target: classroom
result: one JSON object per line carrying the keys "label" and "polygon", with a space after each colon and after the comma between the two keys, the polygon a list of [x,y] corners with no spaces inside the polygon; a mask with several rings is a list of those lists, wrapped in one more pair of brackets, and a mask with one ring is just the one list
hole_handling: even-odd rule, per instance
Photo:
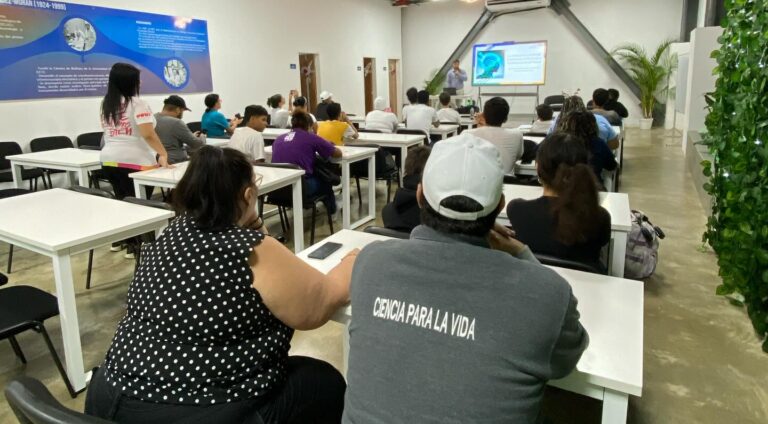
{"label": "classroom", "polygon": [[40,424],[307,423],[528,423],[533,424],[768,423],[768,146],[767,0],[258,0],[252,1],[0,0],[0,345],[0,423]]}

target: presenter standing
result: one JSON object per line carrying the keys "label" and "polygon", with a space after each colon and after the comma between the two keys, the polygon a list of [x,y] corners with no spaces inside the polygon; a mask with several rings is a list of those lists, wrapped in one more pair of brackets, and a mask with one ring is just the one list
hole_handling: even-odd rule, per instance
{"label": "presenter standing", "polygon": [[452,67],[452,69],[448,71],[447,76],[447,82],[446,87],[455,89],[457,94],[463,94],[464,86],[464,82],[467,81],[467,73],[460,68],[460,60],[454,60]]}

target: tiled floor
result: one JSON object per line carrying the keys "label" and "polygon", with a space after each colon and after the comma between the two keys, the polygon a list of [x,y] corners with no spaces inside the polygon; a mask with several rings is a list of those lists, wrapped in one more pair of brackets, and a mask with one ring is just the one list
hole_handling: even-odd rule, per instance
{"label": "tiled floor", "polygon": [[[718,281],[715,257],[709,250],[702,250],[701,236],[706,219],[684,165],[678,138],[666,138],[664,132],[656,130],[650,133],[629,130],[621,190],[630,194],[631,206],[647,213],[667,234],[660,251],[660,261],[656,274],[646,282],[645,313],[645,361],[643,397],[630,399],[629,423],[768,423],[768,355],[762,353],[744,311],[713,294]],[[121,315],[132,270],[132,262],[103,248],[96,253],[93,289],[84,290],[85,253],[74,260],[77,298],[86,368],[99,365]],[[40,337],[30,332],[18,338],[30,362],[24,367],[16,360],[8,342],[0,342],[0,388],[16,376],[26,373],[45,382],[57,398],[72,408],[82,409],[85,395],[70,399]],[[556,423],[599,423],[600,402],[558,390],[548,390],[544,412]],[[318,357],[340,366],[342,326],[330,323],[319,330],[298,333],[294,336],[292,353]],[[30,284],[53,292],[50,260],[30,252],[16,251],[11,284]],[[0,423],[15,422],[4,398],[0,395]],[[58,319],[46,323],[56,345],[62,352]],[[385,202],[384,185],[380,183],[377,202],[379,209]],[[7,257],[7,244],[0,247],[0,263],[4,269]],[[317,229],[320,237],[328,234],[328,226],[320,222]],[[271,228],[279,232],[279,225],[274,218],[269,221]]]}

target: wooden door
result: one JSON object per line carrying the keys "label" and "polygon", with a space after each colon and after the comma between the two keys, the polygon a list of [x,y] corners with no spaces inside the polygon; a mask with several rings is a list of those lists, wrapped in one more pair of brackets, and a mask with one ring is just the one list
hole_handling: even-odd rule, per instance
{"label": "wooden door", "polygon": [[300,95],[307,97],[310,111],[314,113],[319,102],[318,89],[318,66],[319,55],[315,54],[299,54],[300,80]]}
{"label": "wooden door", "polygon": [[399,71],[400,61],[397,59],[389,59],[388,63],[389,87],[389,104],[392,110],[392,112],[399,116],[401,107],[399,96]]}
{"label": "wooden door", "polygon": [[373,110],[374,100],[376,96],[376,64],[375,58],[364,58],[363,68],[364,74],[365,105],[365,114]]}

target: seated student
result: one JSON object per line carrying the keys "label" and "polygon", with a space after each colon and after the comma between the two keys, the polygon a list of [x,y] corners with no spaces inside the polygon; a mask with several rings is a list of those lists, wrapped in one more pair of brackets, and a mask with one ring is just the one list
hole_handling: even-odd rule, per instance
{"label": "seated student", "polygon": [[145,247],[127,298],[127,307],[102,366],[95,372],[86,397],[85,413],[123,424],[302,422],[340,422],[345,384],[340,373],[322,360],[288,355],[294,329],[309,330],[323,326],[338,308],[349,302],[349,285],[355,254],[349,255],[326,275],[315,270],[266,233],[262,218],[256,215],[258,177],[242,152],[205,145],[193,157],[173,196],[177,217],[155,242]]}
{"label": "seated student", "polygon": [[293,103],[293,112],[302,112],[308,114],[312,120],[312,124],[311,129],[313,133],[317,133],[318,127],[318,122],[316,118],[313,114],[309,112],[308,105],[308,98],[301,96],[299,96],[294,99]]}
{"label": "seated student", "polygon": [[[417,93],[417,104],[413,105],[404,112],[404,116],[407,129],[420,130],[429,135],[432,128],[439,128],[440,122],[437,113],[429,104],[430,95],[427,91],[422,90]],[[430,137],[434,141],[440,140],[439,136],[435,138]]]}
{"label": "seated student", "polygon": [[437,112],[438,118],[441,123],[452,123],[459,124],[461,119],[459,112],[454,109],[450,106],[451,98],[450,94],[444,92],[439,95],[439,100],[441,104],[441,108]]}
{"label": "seated student", "polygon": [[336,214],[337,206],[332,186],[325,181],[313,175],[316,155],[326,158],[338,158],[342,156],[342,151],[326,140],[309,132],[311,123],[308,114],[300,112],[295,112],[292,117],[292,131],[277,138],[272,146],[273,152],[272,163],[290,163],[300,166],[306,172],[303,182],[305,195],[309,196],[319,192],[325,195],[323,202],[329,214]]}
{"label": "seated student", "polygon": [[414,87],[410,87],[406,92],[406,97],[409,103],[403,107],[402,112],[403,117],[402,122],[405,122],[405,118],[407,115],[408,110],[418,103],[417,95],[418,93],[418,89]]}
{"label": "seated student", "polygon": [[420,208],[418,204],[416,194],[418,186],[421,182],[423,171],[431,151],[430,147],[426,146],[420,146],[409,150],[406,160],[403,181],[403,186],[397,189],[392,202],[384,206],[382,213],[383,222],[385,227],[391,229],[410,233],[414,228],[420,224]]}
{"label": "seated student", "polygon": [[315,114],[318,121],[325,121],[329,119],[327,113],[327,108],[330,104],[334,103],[332,98],[333,94],[327,91],[323,91],[320,95],[320,103],[317,105]]}
{"label": "seated student", "polygon": [[374,110],[368,113],[365,120],[365,128],[371,130],[377,130],[383,133],[392,133],[397,130],[399,122],[397,117],[394,113],[386,111],[388,106],[386,100],[382,97],[377,97],[374,101]]}
{"label": "seated student", "polygon": [[244,117],[245,126],[237,128],[234,133],[229,144],[225,147],[240,151],[253,163],[265,161],[264,141],[262,133],[267,127],[267,119],[269,115],[267,111],[263,106],[251,105],[245,108]]}
{"label": "seated student", "polygon": [[337,103],[333,103],[328,106],[326,110],[328,117],[328,121],[321,121],[318,125],[318,130],[317,134],[321,137],[339,146],[343,145],[345,141],[352,139],[357,139],[359,136],[357,130],[345,113],[342,112],[341,105]]}
{"label": "seated student", "polygon": [[529,249],[512,237],[512,232],[495,221],[505,202],[502,192],[503,173],[498,150],[486,141],[466,133],[434,146],[417,191],[422,224],[412,231],[410,240],[393,240],[371,243],[358,254],[351,287],[354,314],[349,327],[350,349],[343,423],[440,423],[455,422],[478,423],[533,423],[537,419],[546,381],[564,377],[573,371],[589,339],[579,320],[576,300],[568,283],[555,272],[538,264]]}
{"label": "seated student", "polygon": [[609,97],[609,102],[603,107],[607,110],[614,111],[622,118],[627,118],[629,115],[628,111],[624,105],[618,101],[620,95],[617,89],[608,89]]}
{"label": "seated student", "polygon": [[267,100],[267,104],[270,108],[269,112],[270,118],[270,123],[271,127],[285,129],[283,128],[288,128],[289,121],[293,110],[293,100],[298,91],[295,90],[290,90],[288,102],[289,106],[288,110],[282,109],[286,101],[282,95],[278,94],[273,95]]}
{"label": "seated student", "polygon": [[514,199],[507,206],[508,217],[517,238],[528,245],[534,252],[587,263],[598,264],[602,247],[610,241],[611,219],[609,213],[599,205],[597,182],[593,172],[587,164],[589,155],[580,138],[560,131],[549,136],[540,144],[537,155],[537,172],[544,189],[543,196],[533,200]]}
{"label": "seated student", "polygon": [[193,134],[182,120],[185,111],[191,111],[187,107],[184,99],[176,95],[170,95],[164,102],[164,106],[162,112],[155,114],[156,125],[155,130],[166,150],[169,163],[174,164],[189,160],[188,154],[202,147],[205,143],[205,139],[201,137],[200,131]]}
{"label": "seated student", "polygon": [[618,165],[613,153],[603,141],[599,138],[596,120],[596,116],[588,112],[579,112],[575,113],[571,113],[564,121],[563,131],[577,137],[583,141],[585,147],[589,153],[589,163],[594,172],[598,182],[598,186],[602,189],[602,173],[603,169],[610,171],[615,170]]}
{"label": "seated student", "polygon": [[622,124],[622,119],[617,112],[606,110],[605,105],[609,103],[610,99],[607,89],[598,88],[593,93],[593,104],[592,113],[605,117],[612,126],[618,126]]}
{"label": "seated student", "polygon": [[542,104],[536,107],[537,120],[533,124],[529,132],[534,133],[547,133],[552,124],[554,113],[553,109],[548,104]]}
{"label": "seated student", "polygon": [[230,136],[242,121],[241,117],[229,120],[219,111],[222,106],[222,100],[218,94],[210,94],[206,96],[204,101],[206,108],[201,120],[201,127],[208,137],[219,138]]}
{"label": "seated student", "polygon": [[[561,112],[554,120],[548,134],[558,131],[562,131],[564,124],[564,117],[567,117],[570,113],[583,112],[588,111],[581,97],[574,95],[575,96],[566,97]],[[595,115],[599,131],[599,138],[606,143],[612,151],[619,147],[618,134],[613,128],[606,118],[600,115]]]}
{"label": "seated student", "polygon": [[498,149],[501,155],[502,164],[502,168],[505,174],[513,173],[516,162],[522,157],[524,150],[523,136],[521,132],[515,129],[502,128],[502,125],[507,121],[509,114],[509,106],[506,100],[500,97],[494,97],[486,102],[484,106],[483,113],[484,126],[465,131],[476,136],[488,141]]}

